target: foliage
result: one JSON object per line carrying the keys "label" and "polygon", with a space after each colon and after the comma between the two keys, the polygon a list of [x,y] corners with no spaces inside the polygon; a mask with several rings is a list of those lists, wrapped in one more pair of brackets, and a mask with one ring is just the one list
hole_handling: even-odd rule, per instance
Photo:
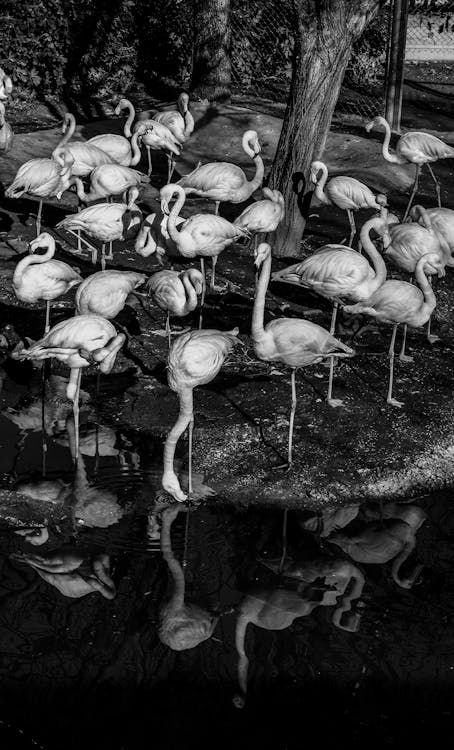
{"label": "foliage", "polygon": [[372,20],[359,40],[354,44],[351,57],[345,75],[345,82],[355,88],[367,90],[376,85],[384,78],[385,69],[389,19],[387,12],[382,12]]}

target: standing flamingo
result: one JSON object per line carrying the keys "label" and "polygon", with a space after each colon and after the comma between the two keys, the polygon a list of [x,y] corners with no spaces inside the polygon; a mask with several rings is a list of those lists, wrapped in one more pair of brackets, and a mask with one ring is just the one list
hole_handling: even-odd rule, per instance
{"label": "standing flamingo", "polygon": [[[100,149],[107,153],[114,162],[125,167],[131,167],[135,166],[140,162],[141,156],[140,148],[138,144],[139,140],[139,133],[131,134],[130,129],[130,125],[134,116],[134,112],[130,121],[130,115],[125,124],[125,135],[128,131],[130,136],[126,137],[118,134],[100,134],[89,139],[87,143]],[[119,106],[126,100],[120,100],[115,111],[118,115],[123,107]]]}
{"label": "standing flamingo", "polygon": [[164,490],[179,502],[184,502],[188,497],[182,490],[173,466],[176,443],[187,427],[189,427],[189,493],[192,493],[192,445],[194,416],[193,391],[195,387],[209,383],[219,372],[226,359],[236,344],[240,343],[237,337],[238,329],[228,332],[207,329],[188,332],[176,338],[170,349],[168,357],[168,381],[170,388],[178,394],[180,406],[178,419],[167,436],[164,448],[164,465],[161,483]]}
{"label": "standing flamingo", "polygon": [[446,144],[439,138],[429,133],[413,131],[406,133],[398,139],[395,149],[395,154],[389,151],[391,132],[390,125],[384,117],[377,116],[365,126],[368,133],[375,127],[382,126],[385,130],[385,137],[382,148],[382,153],[386,161],[397,164],[403,164],[412,163],[416,165],[416,170],[414,186],[403,218],[404,222],[407,217],[415,195],[417,191],[420,172],[422,166],[426,163],[435,185],[439,207],[441,207],[440,185],[429,163],[442,159],[454,157],[454,148]]}
{"label": "standing flamingo", "polygon": [[246,207],[242,213],[234,220],[233,225],[242,228],[249,235],[254,235],[255,241],[254,248],[257,247],[258,239],[258,234],[274,232],[284,217],[285,213],[284,199],[282,193],[278,190],[272,190],[266,187],[261,190],[266,199],[254,203]]}
{"label": "standing flamingo", "polygon": [[214,214],[197,214],[193,215],[183,222],[177,230],[176,224],[180,212],[185,202],[186,195],[184,189],[178,184],[170,184],[163,187],[160,192],[161,200],[161,206],[163,213],[169,213],[169,203],[174,195],[178,196],[176,201],[169,214],[167,229],[170,237],[174,242],[181,255],[191,258],[200,257],[202,271],[204,275],[204,257],[211,257],[212,263],[212,269],[210,285],[210,290],[216,290],[215,283],[215,271],[218,255],[228,246],[241,237],[247,236],[243,230],[225,219]]}
{"label": "standing flamingo", "polygon": [[59,323],[55,326],[40,340],[33,344],[27,349],[18,349],[12,354],[13,358],[21,360],[25,359],[40,360],[54,357],[70,367],[70,376],[65,395],[73,402],[73,410],[76,435],[75,456],[77,461],[79,454],[79,397],[82,369],[93,363],[97,364],[101,372],[109,373],[114,365],[117,354],[125,340],[125,334],[118,334],[112,323],[99,315],[79,315]]}
{"label": "standing flamingo", "polygon": [[144,185],[149,183],[149,178],[144,174],[136,170],[116,164],[106,164],[95,168],[90,174],[90,191],[86,193],[81,179],[77,177],[72,177],[70,181],[70,187],[75,184],[77,194],[80,202],[86,203],[123,194],[128,189],[135,186],[139,188]]}
{"label": "standing flamingo", "polygon": [[152,120],[139,122],[137,132],[141,145],[146,147],[148,155],[148,175],[150,175],[152,170],[151,155],[151,150],[163,150],[167,152],[168,165],[167,182],[169,182],[174,169],[174,160],[171,155],[179,156],[181,146],[169,128],[159,122]]}
{"label": "standing flamingo", "polygon": [[[187,93],[182,92],[179,97],[177,102],[178,110],[166,110],[153,115],[153,120],[168,128],[180,146],[186,142],[194,130],[194,120],[189,110],[189,97]],[[167,181],[170,183],[175,166],[175,159],[171,157],[173,152],[169,151],[170,168]]]}
{"label": "standing flamingo", "polygon": [[0,99],[0,152],[6,153],[11,150],[12,146],[13,138],[13,132],[9,124],[5,118],[5,107],[2,101]]}
{"label": "standing flamingo", "polygon": [[[50,305],[51,301],[64,294],[72,288],[82,282],[82,277],[66,263],[53,259],[55,252],[55,240],[50,234],[43,232],[28,245],[30,254],[18,262],[14,271],[12,284],[15,294],[20,301],[28,303],[34,303],[40,300],[46,300],[46,319],[44,333],[49,332]],[[35,251],[42,247],[46,248],[45,255],[34,255]]]}
{"label": "standing flamingo", "polygon": [[261,149],[256,131],[250,130],[244,133],[242,139],[242,148],[255,163],[256,171],[253,179],[248,181],[244,171],[236,165],[228,162],[212,162],[198,166],[191,172],[179,180],[177,184],[183,187],[187,195],[192,193],[215,201],[215,213],[218,213],[220,202],[240,203],[246,201],[262,183],[264,174],[264,165],[260,153]]}
{"label": "standing flamingo", "polygon": [[[80,229],[90,236],[102,242],[101,259],[101,268],[105,270],[105,260],[113,258],[112,245],[113,240],[122,240],[135,235],[139,229],[142,215],[136,204],[139,193],[138,188],[134,187],[128,190],[126,195],[127,201],[120,203],[103,203],[92,205],[76,214],[67,215],[55,228],[62,228],[72,233]],[[90,245],[92,252],[92,262],[96,264],[97,256],[97,249]],[[108,241],[110,245],[109,255],[105,256],[105,245]]]}
{"label": "standing flamingo", "polygon": [[70,154],[74,160],[71,169],[73,175],[81,177],[87,176],[94,168],[103,164],[112,163],[113,159],[104,151],[89,142],[77,141],[68,142],[74,133],[75,129],[75,117],[70,113],[66,113],[62,129],[63,137],[58,144],[52,153],[53,159],[59,155]]}
{"label": "standing flamingo", "polygon": [[[273,320],[264,327],[264,318],[265,298],[271,272],[271,246],[267,243],[261,243],[255,253],[255,265],[261,272],[257,283],[254,302],[251,333],[255,354],[259,359],[284,363],[291,368],[292,401],[289,424],[288,443],[288,468],[291,468],[293,461],[293,427],[297,403],[295,375],[296,369],[318,363],[333,356],[344,357],[351,357],[355,355],[352,349],[336,339],[327,331],[320,326],[306,320],[286,318]],[[342,401],[332,399],[332,373],[330,373],[327,402],[331,406],[342,406]]]}
{"label": "standing flamingo", "polygon": [[84,280],[77,290],[75,298],[77,315],[93,314],[102,316],[108,319],[115,318],[124,307],[129,294],[146,281],[146,275],[130,271],[104,270],[91,275]]}
{"label": "standing flamingo", "polygon": [[365,208],[372,208],[381,211],[386,202],[386,196],[376,196],[365,184],[354,178],[347,176],[335,176],[328,181],[328,168],[322,161],[314,161],[311,165],[311,180],[315,185],[315,195],[323,204],[334,205],[347,212],[351,230],[348,245],[350,247],[357,230],[356,229],[353,212]]}
{"label": "standing flamingo", "polygon": [[416,266],[415,276],[420,288],[405,281],[391,280],[386,282],[368,298],[353,305],[344,306],[346,312],[354,314],[365,314],[373,317],[380,321],[393,324],[393,331],[389,351],[389,382],[387,398],[387,403],[400,408],[403,404],[393,398],[394,349],[397,327],[401,323],[415,327],[422,326],[428,321],[436,306],[436,299],[427,275],[434,268],[438,270],[439,276],[444,274],[444,266],[438,254],[430,253],[420,258]]}
{"label": "standing flamingo", "polygon": [[[170,237],[167,227],[168,223],[168,215],[164,214],[159,222],[156,212],[146,216],[142,224],[136,239],[135,246],[135,251],[140,255],[145,258],[156,253],[156,259],[161,266],[164,265],[164,257],[169,250],[173,250],[177,254],[175,244]],[[184,223],[185,219],[178,217],[175,222],[176,226]]]}
{"label": "standing flamingo", "polygon": [[26,193],[39,199],[39,207],[36,219],[36,231],[38,236],[41,230],[41,221],[43,198],[56,196],[60,201],[62,193],[69,188],[72,167],[74,162],[73,157],[68,153],[56,153],[52,159],[42,158],[30,159],[19,168],[13,181],[5,192],[5,197],[17,199]]}
{"label": "standing flamingo", "polygon": [[202,273],[196,269],[191,268],[182,272],[167,270],[159,271],[149,278],[146,288],[160,309],[167,312],[165,333],[168,337],[169,348],[171,341],[170,314],[182,318],[197,308],[198,300],[198,295],[203,297],[205,289],[205,279]]}
{"label": "standing flamingo", "polygon": [[448,258],[446,253],[446,264],[449,268],[454,266],[454,258],[451,256],[454,251],[454,210],[443,207],[426,209],[420,205],[414,205],[410,212],[410,217],[426,228],[432,230],[442,242],[443,239],[449,249],[450,257]]}

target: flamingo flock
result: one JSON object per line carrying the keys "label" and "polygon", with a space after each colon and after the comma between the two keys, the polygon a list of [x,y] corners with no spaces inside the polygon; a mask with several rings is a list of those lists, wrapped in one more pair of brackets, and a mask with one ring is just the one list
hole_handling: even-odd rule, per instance
{"label": "flamingo flock", "polygon": [[[387,404],[399,408],[403,403],[394,397],[395,340],[399,324],[404,330],[400,362],[411,361],[405,351],[407,326],[418,328],[428,323],[428,342],[437,340],[430,331],[430,320],[437,303],[431,276],[443,277],[454,262],[451,255],[454,244],[454,211],[440,207],[440,191],[435,177],[439,207],[427,209],[411,205],[416,194],[421,166],[437,160],[454,157],[454,149],[428,133],[407,133],[400,138],[393,153],[389,148],[391,133],[387,120],[377,116],[365,129],[384,128],[383,157],[390,162],[416,165],[415,183],[402,221],[388,211],[387,196],[373,192],[366,184],[348,175],[329,176],[327,165],[319,159],[312,161],[309,175],[320,203],[346,211],[350,228],[348,243],[327,244],[294,265],[272,272],[272,235],[286,218],[284,199],[279,190],[263,187],[264,169],[259,134],[250,128],[243,133],[240,144],[249,161],[249,175],[235,163],[223,161],[200,162],[189,173],[172,181],[176,160],[196,129],[187,93],[182,92],[175,107],[138,120],[131,101],[120,99],[115,114],[128,111],[122,134],[102,133],[86,141],[74,140],[76,124],[73,114],[65,114],[62,136],[49,158],[31,159],[21,166],[5,194],[14,199],[26,193],[39,199],[36,240],[30,244],[30,254],[18,263],[13,279],[13,289],[21,302],[47,301],[45,337],[15,355],[20,358],[57,357],[71,369],[68,393],[74,404],[74,419],[78,425],[77,402],[81,370],[95,361],[102,371],[109,371],[124,340],[112,323],[132,294],[156,306],[166,314],[165,329],[158,332],[168,338],[168,384],[179,396],[179,415],[165,442],[162,488],[179,503],[188,498],[174,469],[175,446],[187,428],[189,432],[189,496],[192,490],[193,390],[212,381],[239,342],[238,331],[203,330],[201,313],[206,297],[205,258],[211,258],[210,293],[222,292],[227,288],[216,286],[216,264],[225,249],[239,242],[253,243],[253,262],[257,271],[250,338],[256,359],[290,368],[291,394],[286,469],[294,465],[294,428],[297,412],[296,371],[326,360],[329,367],[326,403],[333,408],[346,408],[342,399],[333,398],[335,362],[355,356],[355,350],[335,333],[339,306],[351,315],[364,315],[392,326]],[[67,215],[55,228],[76,236],[96,264],[101,242],[101,270],[85,278],[67,264],[53,258],[56,246],[53,235],[41,232],[42,200],[75,188],[79,201],[79,211]],[[308,290],[329,300],[334,305],[329,329],[300,318],[279,318],[265,324],[266,296],[270,280]],[[160,189],[156,209],[143,214],[139,204],[142,189],[151,181],[151,152],[161,149],[168,157],[167,181]],[[105,268],[114,259],[113,242],[134,242],[135,253],[163,267],[151,274]],[[49,328],[50,302],[74,287],[76,317]],[[171,317],[185,317],[199,308],[199,329],[172,332]],[[203,212],[185,215],[187,200],[193,196],[215,202]],[[220,203],[245,204],[231,222],[219,214]],[[192,267],[177,271],[172,266],[180,260],[200,260],[200,271]],[[358,230],[354,215],[363,210],[376,213]],[[388,279],[388,261],[408,277],[404,280]],[[138,170],[143,146],[148,152],[148,175]],[[8,81],[3,80],[3,98],[8,95]],[[36,254],[37,248],[46,248],[45,256]]]}

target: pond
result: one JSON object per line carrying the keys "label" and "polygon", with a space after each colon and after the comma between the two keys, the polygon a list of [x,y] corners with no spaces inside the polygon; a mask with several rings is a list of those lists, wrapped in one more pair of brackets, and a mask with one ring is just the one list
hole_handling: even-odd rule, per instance
{"label": "pond", "polygon": [[[296,748],[306,741],[335,741],[337,746],[396,746],[452,727],[454,579],[453,566],[454,515],[449,492],[406,503],[352,505],[318,512],[231,507],[211,498],[197,506],[170,505],[160,491],[162,440],[143,431],[120,430],[100,419],[96,384],[82,395],[80,457],[74,464],[74,426],[71,405],[64,397],[66,379],[47,367],[45,384],[40,370],[10,361],[2,373],[0,428],[0,485],[49,504],[47,527],[22,517],[20,529],[4,528],[0,534],[0,734],[5,748],[79,749],[85,745],[116,750],[196,746]],[[123,388],[110,384],[108,395],[113,407]]]}

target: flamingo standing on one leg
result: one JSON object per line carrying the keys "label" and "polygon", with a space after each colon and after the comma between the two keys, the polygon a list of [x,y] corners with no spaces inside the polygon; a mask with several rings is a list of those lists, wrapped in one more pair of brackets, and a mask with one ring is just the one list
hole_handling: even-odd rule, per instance
{"label": "flamingo standing on one leg", "polygon": [[179,156],[181,145],[174,136],[170,129],[163,124],[152,119],[152,121],[142,121],[137,124],[137,130],[136,134],[139,138],[139,142],[146,147],[148,154],[148,175],[150,175],[152,170],[151,155],[151,150],[163,150],[167,153],[168,165],[167,182],[169,182],[174,168],[174,160],[171,155]]}
{"label": "flamingo standing on one leg", "polygon": [[73,408],[76,437],[75,455],[77,460],[79,453],[79,397],[82,369],[93,363],[97,364],[101,372],[109,373],[114,365],[117,354],[125,340],[125,334],[118,334],[112,323],[99,315],[79,315],[59,323],[50,330],[43,338],[26,349],[20,349],[13,352],[12,357],[21,360],[25,359],[40,360],[54,357],[70,367],[70,376],[66,391],[67,398],[73,402]]}
{"label": "flamingo standing on one leg", "polygon": [[68,189],[74,160],[70,153],[54,153],[53,159],[39,158],[28,160],[19,168],[13,181],[5,192],[5,197],[17,199],[26,193],[39,199],[39,207],[36,219],[36,231],[38,236],[41,230],[41,221],[43,198],[56,196],[60,201],[62,193]]}
{"label": "flamingo standing on one leg", "polygon": [[171,389],[178,393],[180,406],[178,419],[167,436],[164,448],[164,468],[161,482],[163,489],[179,502],[184,502],[188,497],[182,490],[173,466],[176,443],[187,427],[189,427],[189,493],[192,493],[192,442],[194,417],[193,392],[195,387],[209,383],[218,373],[234,346],[241,342],[237,339],[238,329],[228,332],[207,329],[188,332],[176,338],[170,349],[168,357],[168,382]]}
{"label": "flamingo standing on one leg", "polygon": [[203,165],[199,164],[194,170],[180,179],[177,184],[183,187],[187,195],[192,194],[214,200],[215,204],[215,211],[217,215],[220,202],[240,203],[246,201],[262,184],[264,173],[264,165],[260,154],[261,148],[256,131],[250,130],[244,133],[242,139],[242,147],[245,152],[255,163],[256,171],[253,179],[248,181],[246,175],[242,169],[233,163],[225,162],[211,162]]}
{"label": "flamingo standing on one leg", "polygon": [[[84,209],[80,213],[68,215],[55,228],[62,228],[72,233],[78,230],[82,230],[92,237],[102,242],[101,261],[102,270],[105,270],[105,260],[112,257],[112,242],[116,240],[122,240],[136,235],[140,226],[142,214],[136,203],[139,193],[138,188],[134,187],[128,190],[126,196],[127,202],[117,203],[105,203],[95,204]],[[90,245],[89,246],[92,251],[92,262],[96,264],[97,256],[97,249]],[[108,241],[110,245],[110,252],[108,256],[105,255],[105,245]]]}
{"label": "flamingo standing on one leg", "polygon": [[132,187],[139,187],[149,183],[149,178],[144,174],[136,170],[116,164],[106,164],[95,168],[90,174],[90,188],[88,193],[86,193],[81,179],[77,177],[72,177],[70,181],[70,187],[75,184],[77,194],[80,202],[87,203],[92,201],[99,200],[113,196],[122,195],[127,190]]}
{"label": "flamingo standing on one leg", "polygon": [[[386,202],[386,196],[376,196],[365,184],[354,178],[347,176],[335,176],[328,181],[328,168],[322,161],[314,161],[311,165],[311,180],[315,185],[315,195],[322,203],[336,206],[347,212],[351,230],[348,245],[350,247],[357,230],[356,229],[353,212],[360,209],[371,208],[381,211]],[[376,199],[380,197],[380,202]]]}
{"label": "flamingo standing on one leg", "polygon": [[[267,243],[261,243],[255,253],[255,266],[261,270],[256,288],[251,333],[255,353],[261,360],[282,362],[291,368],[292,402],[289,424],[288,443],[288,469],[293,465],[293,427],[297,403],[295,378],[297,369],[317,363],[334,356],[346,358],[354,356],[353,350],[335,338],[327,331],[320,326],[306,320],[286,318],[273,320],[264,328],[264,318],[265,298],[271,272],[271,246]],[[342,401],[331,399],[332,382],[330,378],[328,403],[332,406],[342,406]]]}
{"label": "flamingo standing on one leg", "polygon": [[[182,145],[188,140],[194,129],[194,120],[192,115],[189,110],[189,95],[183,91],[178,98],[177,106],[178,110],[168,110],[160,112],[154,115],[152,119],[168,128],[176,140],[178,144]],[[168,176],[168,182],[170,182],[175,166],[175,159],[172,158],[172,152],[169,150],[170,168]]]}
{"label": "flamingo standing on one leg", "polygon": [[[162,212],[169,214],[167,229],[170,237],[174,242],[177,249],[182,256],[191,258],[200,257],[202,273],[204,274],[204,257],[211,257],[212,263],[212,269],[210,285],[210,290],[215,290],[215,271],[218,255],[228,246],[241,237],[247,236],[243,230],[220,216],[209,214],[197,214],[193,215],[183,222],[177,230],[176,224],[180,212],[185,202],[186,195],[184,189],[178,184],[168,184],[160,190]],[[178,196],[174,205],[169,213],[169,203],[174,195]]]}
{"label": "flamingo standing on one leg", "polygon": [[75,298],[76,308],[76,314],[80,315],[91,314],[99,315],[109,319],[115,318],[124,307],[128,297],[134,290],[145,282],[146,275],[130,271],[104,270],[91,275],[84,280],[77,290]]}
{"label": "flamingo standing on one leg", "polygon": [[416,172],[414,186],[403,218],[404,222],[410,210],[415,195],[417,191],[420,172],[423,165],[426,163],[435,185],[439,207],[441,207],[440,185],[429,163],[442,159],[454,157],[454,148],[446,144],[439,138],[429,133],[413,131],[406,133],[398,139],[395,149],[395,154],[389,151],[391,132],[390,125],[384,117],[377,116],[365,126],[368,133],[375,127],[382,126],[385,130],[385,137],[382,148],[382,153],[386,161],[397,164],[403,164],[412,163],[416,165]]}
{"label": "flamingo standing on one leg", "polygon": [[[29,244],[29,250],[31,254],[22,259],[16,266],[12,283],[15,294],[20,301],[28,303],[34,303],[40,300],[46,300],[46,319],[44,333],[49,332],[50,302],[69,291],[72,287],[80,284],[83,280],[79,273],[62,261],[52,260],[55,253],[55,239],[45,231]],[[46,248],[45,255],[38,255],[34,254],[37,249],[42,247]]]}
{"label": "flamingo standing on one leg", "polygon": [[430,253],[420,258],[416,266],[415,276],[420,288],[405,281],[391,280],[386,282],[368,298],[355,304],[343,307],[348,313],[369,315],[380,321],[393,324],[393,331],[389,351],[389,382],[387,398],[387,403],[394,406],[401,407],[403,403],[393,399],[394,349],[397,327],[401,323],[415,327],[421,327],[428,321],[436,306],[436,299],[427,275],[434,268],[438,270],[439,276],[444,274],[444,266],[438,254]]}
{"label": "flamingo standing on one leg", "polygon": [[249,235],[254,235],[254,248],[257,247],[259,234],[273,232],[284,218],[285,210],[284,199],[282,193],[278,190],[272,190],[266,187],[261,190],[266,199],[254,203],[246,207],[242,213],[234,220],[233,225],[242,229]]}
{"label": "flamingo standing on one leg", "polygon": [[[170,314],[182,318],[197,308],[198,300],[198,295],[203,297],[205,289],[205,279],[202,273],[196,269],[191,268],[181,272],[170,270],[162,270],[152,275],[147,283],[148,293],[152,296],[159,308],[167,313],[165,333],[168,337],[169,348],[171,343]],[[157,335],[162,332],[153,332]]]}

